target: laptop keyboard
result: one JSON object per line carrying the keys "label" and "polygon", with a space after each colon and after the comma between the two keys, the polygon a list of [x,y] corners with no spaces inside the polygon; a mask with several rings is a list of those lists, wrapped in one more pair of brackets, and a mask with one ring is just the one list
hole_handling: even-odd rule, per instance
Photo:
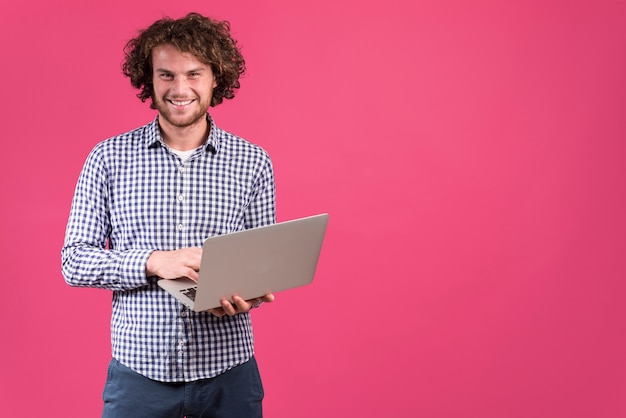
{"label": "laptop keyboard", "polygon": [[180,290],[181,292],[192,300],[195,301],[196,291],[197,287],[190,287],[192,288],[182,289]]}

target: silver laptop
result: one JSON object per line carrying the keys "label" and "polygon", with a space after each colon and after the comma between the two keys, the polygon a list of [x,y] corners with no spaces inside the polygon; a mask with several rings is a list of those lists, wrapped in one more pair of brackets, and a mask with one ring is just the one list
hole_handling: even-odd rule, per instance
{"label": "silver laptop", "polygon": [[237,295],[246,300],[309,284],[313,279],[317,265],[328,221],[327,213],[312,216],[208,238],[204,243],[198,283],[186,278],[171,280],[160,279],[157,284],[197,313],[203,311],[221,306],[221,300],[225,298],[232,302],[232,296]]}

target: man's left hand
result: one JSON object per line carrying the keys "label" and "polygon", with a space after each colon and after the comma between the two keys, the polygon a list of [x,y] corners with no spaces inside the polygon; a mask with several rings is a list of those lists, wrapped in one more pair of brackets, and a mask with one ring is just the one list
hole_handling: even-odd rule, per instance
{"label": "man's left hand", "polygon": [[218,317],[221,317],[225,315],[232,316],[241,313],[249,312],[254,307],[259,305],[264,302],[269,303],[274,301],[274,295],[270,293],[262,297],[249,300],[245,300],[235,294],[232,299],[234,303],[232,303],[226,299],[222,299],[221,303],[222,307],[211,309],[207,312],[209,312]]}

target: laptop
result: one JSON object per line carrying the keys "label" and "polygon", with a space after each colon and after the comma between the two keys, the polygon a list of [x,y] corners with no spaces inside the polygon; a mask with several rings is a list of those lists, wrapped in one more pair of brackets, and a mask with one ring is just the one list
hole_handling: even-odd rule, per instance
{"label": "laptop", "polygon": [[221,306],[221,300],[226,299],[232,302],[232,296],[237,295],[246,300],[257,298],[269,293],[274,293],[306,285],[312,282],[317,265],[329,217],[327,213],[316,215],[208,238],[204,242],[198,283],[186,278],[173,280],[159,279],[158,285],[192,310],[199,312]]}

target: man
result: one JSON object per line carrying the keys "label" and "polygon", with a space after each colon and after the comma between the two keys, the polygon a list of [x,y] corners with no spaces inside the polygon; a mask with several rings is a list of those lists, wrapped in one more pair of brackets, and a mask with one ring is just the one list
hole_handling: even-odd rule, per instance
{"label": "man", "polygon": [[273,294],[254,300],[244,300],[233,294],[233,303],[224,300],[221,308],[199,313],[188,309],[158,287],[157,280],[187,277],[197,281],[204,239],[211,236],[275,223],[275,187],[271,160],[263,149],[218,128],[208,113],[208,108],[233,97],[246,66],[235,41],[231,38],[229,25],[192,13],[176,21],[168,18],[155,22],[126,45],[123,72],[140,92],[137,96],[143,101],[150,99],[158,114],[154,122],[99,143],[89,155],[78,180],[62,249],[62,269],[66,282],[72,286],[105,288],[113,291],[111,330],[112,356],[104,391],[103,417],[262,417],[263,389],[253,353],[253,339],[249,311],[264,302],[273,302]]}

